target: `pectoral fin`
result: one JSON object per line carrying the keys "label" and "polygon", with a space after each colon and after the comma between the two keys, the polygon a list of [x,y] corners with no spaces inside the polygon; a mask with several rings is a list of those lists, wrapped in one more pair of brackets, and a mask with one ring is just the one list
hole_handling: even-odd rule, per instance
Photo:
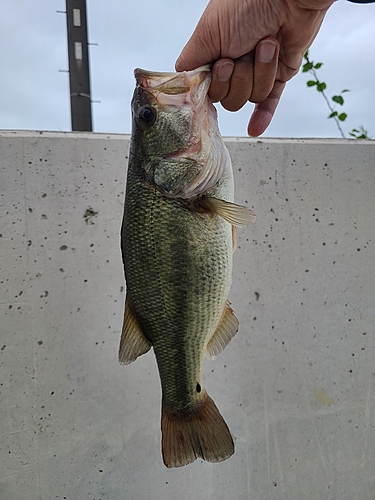
{"label": "pectoral fin", "polygon": [[127,295],[125,302],[124,318],[119,350],[118,359],[121,364],[129,364],[137,359],[137,357],[149,351],[151,345],[144,335],[133,312]]}
{"label": "pectoral fin", "polygon": [[213,358],[220,354],[238,331],[238,320],[235,315],[232,308],[231,309],[230,304],[227,300],[220,322],[211,338],[208,343],[206,348],[209,356]]}
{"label": "pectoral fin", "polygon": [[256,218],[256,214],[246,207],[242,206],[223,200],[211,197],[204,198],[204,205],[212,211],[224,219],[231,224],[235,226],[242,226],[250,224],[255,222]]}

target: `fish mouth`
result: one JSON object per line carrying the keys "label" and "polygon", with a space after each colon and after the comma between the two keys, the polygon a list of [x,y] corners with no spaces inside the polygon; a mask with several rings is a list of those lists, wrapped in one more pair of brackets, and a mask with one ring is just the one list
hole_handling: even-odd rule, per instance
{"label": "fish mouth", "polygon": [[208,64],[191,71],[175,72],[160,72],[150,71],[138,68],[134,69],[134,74],[137,84],[146,90],[153,91],[158,91],[168,95],[174,95],[185,94],[194,87],[200,85],[204,79],[210,78],[211,65]]}
{"label": "fish mouth", "polygon": [[136,68],[134,74],[136,80],[137,86],[151,93],[155,98],[160,106],[171,105],[178,106],[200,104],[206,96],[211,82],[211,65],[205,65],[191,71],[177,72],[157,72]]}

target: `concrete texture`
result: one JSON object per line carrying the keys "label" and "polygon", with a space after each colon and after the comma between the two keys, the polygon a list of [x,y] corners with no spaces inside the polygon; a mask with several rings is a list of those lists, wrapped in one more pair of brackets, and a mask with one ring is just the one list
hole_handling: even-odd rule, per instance
{"label": "concrete texture", "polygon": [[375,496],[375,293],[375,143],[337,140],[226,140],[234,163],[237,203],[246,203],[259,215],[255,226],[239,229],[231,300],[240,322],[240,331],[222,355],[205,363],[205,385],[226,419],[236,441],[236,454],[227,461],[216,465],[198,461],[184,468],[168,470],[162,465],[160,450],[160,386],[152,351],[129,366],[118,366],[117,355],[124,301],[124,284],[119,242],[129,137],[112,135],[22,132],[0,133],[0,166],[1,218],[0,241],[0,500],[141,500],[158,499],[277,500],[373,500]]}

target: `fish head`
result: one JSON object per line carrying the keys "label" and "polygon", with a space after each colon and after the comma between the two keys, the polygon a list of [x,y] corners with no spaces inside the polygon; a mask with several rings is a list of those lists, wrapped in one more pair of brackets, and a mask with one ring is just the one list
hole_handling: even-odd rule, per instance
{"label": "fish head", "polygon": [[169,73],[153,72],[140,69],[135,69],[136,87],[132,101],[133,138],[135,136],[145,156],[164,156],[173,154],[178,155],[200,142],[200,129],[205,125],[207,110],[209,104],[206,100],[207,94],[211,79],[211,74],[209,66],[205,66],[193,71],[177,73]]}
{"label": "fish head", "polygon": [[[191,176],[185,175],[188,180],[188,185],[172,193],[185,198],[195,196],[214,184],[223,172],[212,166],[209,161],[213,140],[217,138],[221,139],[217,123],[217,114],[215,108],[207,95],[211,80],[210,66],[206,65],[192,71],[173,73],[153,72],[140,69],[135,69],[136,86],[132,101],[132,155],[145,161],[158,162],[163,165],[162,169],[164,178],[168,168],[186,168],[189,163],[194,165]],[[209,168],[216,171],[215,176],[208,172]],[[176,177],[175,171],[172,177]]]}

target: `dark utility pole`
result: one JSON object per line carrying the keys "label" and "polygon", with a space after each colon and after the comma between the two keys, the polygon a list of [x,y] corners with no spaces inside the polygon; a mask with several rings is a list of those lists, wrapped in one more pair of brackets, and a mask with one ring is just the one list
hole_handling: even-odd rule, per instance
{"label": "dark utility pole", "polygon": [[90,90],[89,60],[88,49],[88,37],[86,7],[86,0],[66,0],[67,27],[68,41],[69,74],[70,86],[71,120],[72,131],[92,131],[91,95]]}

